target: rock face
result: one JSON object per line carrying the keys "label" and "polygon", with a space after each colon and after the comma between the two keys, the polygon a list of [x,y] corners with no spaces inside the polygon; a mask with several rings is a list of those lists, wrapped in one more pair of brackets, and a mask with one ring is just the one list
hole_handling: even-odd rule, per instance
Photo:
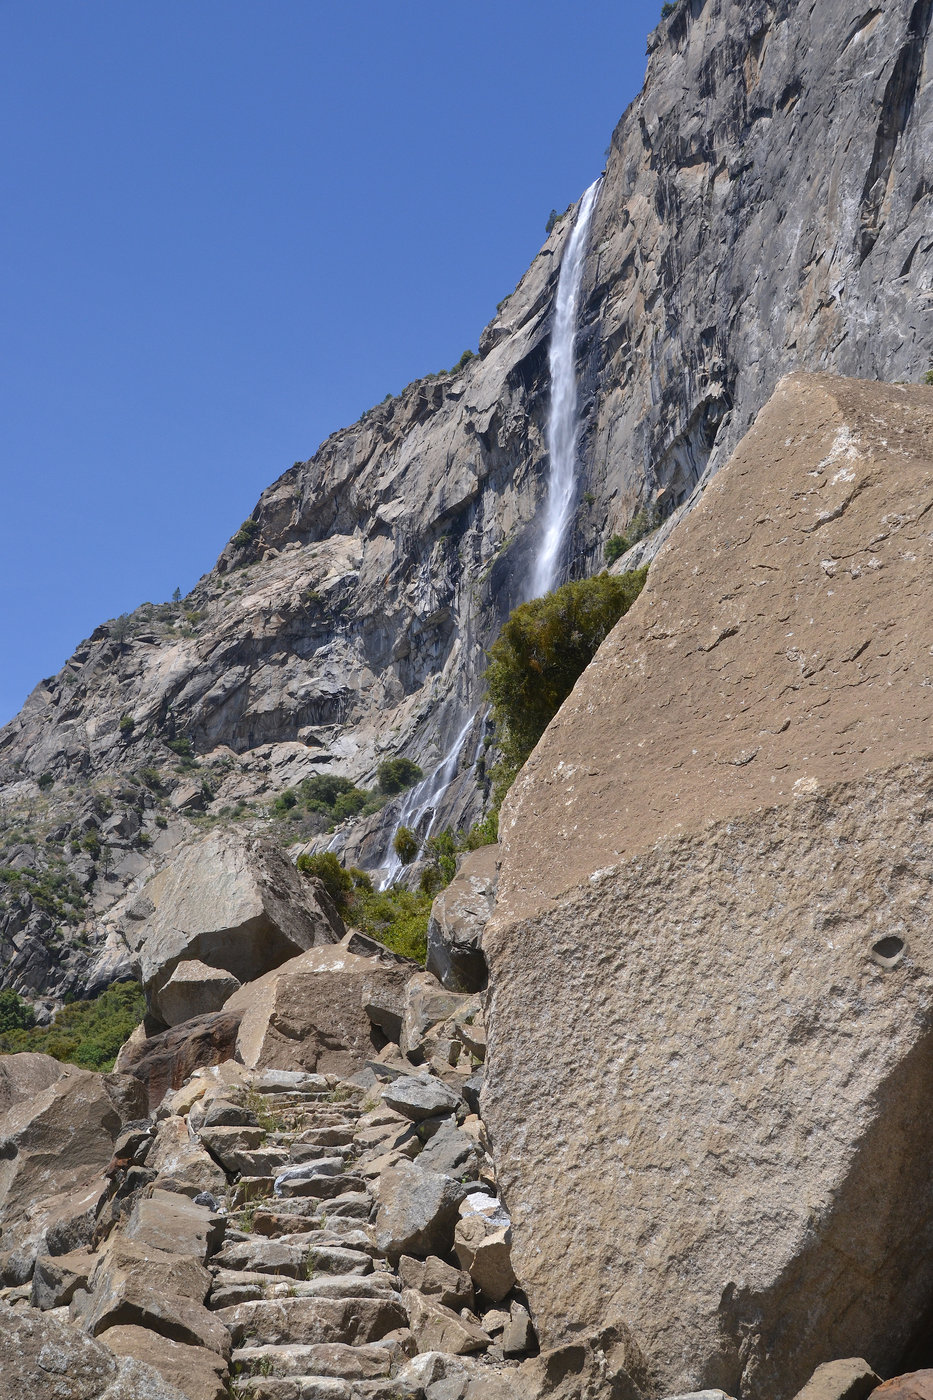
{"label": "rock face", "polygon": [[476,992],[486,986],[486,966],[481,947],[482,932],[494,905],[498,873],[498,845],[489,845],[467,854],[451,884],[437,896],[432,907],[428,931],[427,969],[444,987],[457,992]]}
{"label": "rock face", "polygon": [[[456,777],[437,809],[437,826],[460,825],[478,813],[485,650],[527,581],[546,484],[547,349],[558,268],[573,219],[564,217],[481,337],[478,356],[457,372],[419,381],[332,437],[270,486],[214,568],[183,603],[142,607],[128,619],[99,627],[56,676],[44,679],[0,738],[0,775],[19,836],[3,862],[39,872],[61,858],[90,909],[69,904],[64,925],[90,934],[89,951],[69,942],[52,957],[48,937],[62,924],[25,883],[0,916],[0,965],[5,980],[33,996],[101,983],[127,957],[120,919],[98,917],[191,833],[190,811],[238,812],[255,823],[271,796],[318,773],[336,773],[372,787],[381,757],[403,753],[429,772],[448,754]],[[571,574],[601,568],[606,538],[624,527],[640,506],[670,511],[729,454],[785,370],[822,369],[892,380],[920,378],[933,357],[929,215],[933,173],[928,65],[929,0],[894,0],[875,8],[856,0],[682,0],[651,36],[647,84],[615,129],[592,223],[582,291],[578,360],[582,422],[579,504],[567,550]],[[359,865],[379,866],[404,797],[338,833],[337,846]],[[59,781],[45,794],[36,785],[45,774]]]}
{"label": "rock face", "polygon": [[[142,978],[155,1016],[161,1013],[161,993],[181,961],[196,960],[226,971],[242,982],[251,981],[296,955],[320,944],[336,942],[344,930],[334,927],[310,895],[307,884],[283,854],[260,841],[244,841],[229,833],[218,832],[185,850],[147,884],[130,910],[128,938],[138,955]],[[177,998],[170,992],[164,1020],[173,1013]]]}
{"label": "rock face", "polygon": [[545,1345],[616,1324],[629,1326],[661,1394],[715,1387],[754,1400],[794,1395],[819,1363],[856,1354],[890,1374],[925,1315],[933,1287],[933,1145],[915,1126],[933,1086],[933,941],[929,923],[933,616],[928,593],[933,559],[933,389],[797,376],[784,380],[731,460],[655,561],[642,596],[604,644],[521,773],[502,812],[499,905],[483,941],[490,964],[489,1047],[483,1103],[514,1228],[514,1260]]}
{"label": "rock face", "polygon": [[14,1055],[0,1061],[0,1232],[2,1236],[0,1267],[8,1282],[23,1282],[31,1276],[34,1258],[43,1238],[51,1232],[60,1238],[52,1254],[62,1253],[90,1239],[95,1209],[108,1187],[104,1176],[122,1120],[106,1077],[38,1055]]}

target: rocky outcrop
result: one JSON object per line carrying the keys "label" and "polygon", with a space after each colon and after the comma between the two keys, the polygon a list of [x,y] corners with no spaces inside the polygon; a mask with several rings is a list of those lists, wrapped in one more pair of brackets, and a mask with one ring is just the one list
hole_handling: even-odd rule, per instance
{"label": "rocky outcrop", "polygon": [[310,950],[236,993],[227,1003],[225,1012],[241,1016],[236,1048],[237,1058],[248,1067],[313,1071],[349,1075],[362,1068],[367,1060],[386,1040],[370,1019],[365,1006],[377,1001],[401,1007],[412,966],[356,955],[343,944]]}
{"label": "rocky outcrop", "polygon": [[195,960],[229,973],[241,983],[252,981],[295,955],[316,946],[336,942],[343,933],[342,923],[330,921],[313,896],[312,890],[283,854],[262,841],[244,841],[232,833],[218,832],[186,848],[146,885],[128,911],[127,939],[138,958],[141,976],[154,1016],[169,1021],[177,999],[171,991],[163,1017],[160,996],[181,962]]}
{"label": "rocky outcrop", "polygon": [[[271,797],[315,775],[334,772],[372,789],[381,758],[404,753],[428,772],[449,756],[454,782],[432,808],[438,826],[461,826],[477,815],[486,786],[482,710],[486,649],[528,579],[546,481],[547,350],[557,272],[573,219],[560,219],[528,271],[481,336],[479,355],[455,372],[419,381],[332,437],[268,488],[213,570],[182,603],[144,607],[95,631],[57,675],[42,681],[0,739],[0,773],[13,836],[3,863],[32,872],[68,870],[79,900],[53,912],[35,880],[18,882],[0,916],[0,962],[5,980],[34,997],[97,985],[126,963],[121,920],[106,911],[176,849],[200,814],[257,827]],[[582,423],[578,505],[568,543],[568,568],[575,576],[602,567],[604,542],[637,514],[646,525],[676,509],[729,454],[786,369],[826,369],[889,380],[918,380],[933,358],[929,216],[933,180],[930,85],[924,61],[932,14],[927,0],[899,0],[871,9],[854,0],[682,0],[650,37],[646,85],[614,132],[591,227],[582,287],[578,362]],[[385,861],[403,797],[341,829],[334,839],[348,860],[374,869]],[[90,941],[82,949],[67,931],[79,928]]]}
{"label": "rocky outcrop", "polygon": [[797,376],[784,380],[746,439],[656,560],[639,600],[606,641],[521,773],[502,812],[499,905],[483,941],[490,964],[489,1051],[483,1100],[514,1231],[515,1262],[546,1344],[624,1324],[646,1357],[655,1393],[717,1387],[753,1400],[794,1395],[818,1363],[860,1354],[883,1374],[895,1368],[933,1296],[930,1141],[913,1127],[933,1086],[933,949],[929,921],[933,613],[928,604],[933,545],[933,389]]}
{"label": "rocky outcrop", "polygon": [[436,898],[432,907],[428,931],[427,971],[434,975],[445,988],[461,993],[481,991],[486,985],[486,966],[481,947],[482,932],[494,906],[498,872],[498,845],[490,844],[469,853],[464,859],[453,880]]}
{"label": "rocky outcrop", "polygon": [[[97,1207],[108,1190],[105,1176],[123,1120],[119,1076],[103,1076],[38,1055],[13,1055],[0,1060],[0,1252],[0,1275],[6,1284],[21,1284],[31,1277],[37,1252],[46,1247],[51,1254],[62,1254],[91,1240]],[[141,1106],[138,1097],[132,1103],[137,1112]]]}

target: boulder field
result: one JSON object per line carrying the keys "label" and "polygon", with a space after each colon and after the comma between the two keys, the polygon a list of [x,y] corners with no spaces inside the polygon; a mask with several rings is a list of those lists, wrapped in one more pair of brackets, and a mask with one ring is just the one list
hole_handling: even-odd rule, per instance
{"label": "boulder field", "polygon": [[750,432],[654,561],[643,593],[578,682],[513,786],[500,817],[502,857],[496,911],[482,938],[490,969],[488,1066],[482,1105],[514,1231],[513,1258],[544,1346],[624,1328],[655,1394],[717,1388],[747,1400],[784,1400],[802,1387],[818,1364],[856,1356],[888,1375],[923,1337],[933,1296],[933,1144],[927,1112],[933,1088],[933,840],[933,389],[794,375],[783,380]]}

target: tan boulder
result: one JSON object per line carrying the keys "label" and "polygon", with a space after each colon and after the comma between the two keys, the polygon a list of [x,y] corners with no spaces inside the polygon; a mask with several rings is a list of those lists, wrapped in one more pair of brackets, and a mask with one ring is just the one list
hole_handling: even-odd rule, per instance
{"label": "tan boulder", "polygon": [[235,976],[221,968],[211,967],[195,958],[178,963],[167,982],[152,998],[152,1012],[170,1027],[193,1018],[219,1011],[241,985]]}
{"label": "tan boulder", "polygon": [[213,1253],[218,1249],[223,1238],[225,1218],[177,1192],[153,1189],[150,1193],[137,1198],[124,1228],[125,1237],[143,1245],[192,1257],[202,1264],[206,1264]]}
{"label": "tan boulder", "polygon": [[110,1328],[99,1334],[98,1340],[118,1357],[131,1358],[148,1365],[191,1400],[227,1400],[229,1393],[227,1386],[228,1367],[224,1359],[212,1350],[179,1342],[147,1328],[131,1325],[121,1325]]}
{"label": "tan boulder", "polygon": [[496,913],[483,938],[491,968],[484,1112],[514,1225],[513,1260],[545,1347],[625,1322],[667,1394],[714,1387],[753,1400],[791,1397],[824,1360],[865,1353],[879,1371],[896,1366],[933,1295],[933,1210],[933,1138],[918,1130],[933,1088],[933,930],[927,915],[933,854],[927,818],[933,801],[933,534],[933,394],[926,388],[796,376],[784,380],[746,438],[656,558],[643,594],[602,646],[516,780],[499,821],[503,853]]}
{"label": "tan boulder", "polygon": [[469,996],[446,990],[431,972],[417,972],[408,980],[400,1039],[400,1046],[403,1052],[417,1059],[429,1057],[432,1049],[432,1031],[469,1005],[473,999]]}
{"label": "tan boulder", "polygon": [[342,944],[312,949],[238,991],[227,1003],[224,1012],[242,1017],[236,1048],[237,1057],[246,1067],[313,1071],[347,1076],[362,1068],[375,1049],[373,1026],[364,1008],[380,991],[400,1000],[411,971],[407,965],[387,963],[350,953]]}
{"label": "tan boulder", "polygon": [[196,1347],[206,1347],[225,1359],[230,1356],[230,1338],[226,1329],[204,1305],[212,1282],[210,1273],[193,1258],[118,1235],[113,1235],[98,1255],[86,1291],[77,1291],[71,1305],[72,1313],[90,1334],[95,1336],[114,1326],[130,1325],[144,1327]]}
{"label": "tan boulder", "polygon": [[484,1351],[489,1347],[491,1339],[477,1321],[464,1318],[447,1306],[414,1290],[408,1289],[402,1293],[402,1301],[408,1312],[410,1328],[415,1338],[420,1352],[437,1351],[454,1355],[465,1355]]}
{"label": "tan boulder", "polygon": [[116,1356],[107,1347],[87,1336],[66,1319],[30,1309],[14,1309],[0,1301],[0,1400],[144,1400],[190,1400],[189,1396],[144,1362]]}
{"label": "tan boulder", "polygon": [[103,1174],[111,1159],[114,1141],[121,1127],[121,1115],[114,1106],[105,1077],[43,1056],[25,1055],[2,1061],[5,1110],[0,1116],[0,1224],[4,1254],[17,1256],[6,1261],[5,1272],[9,1282],[28,1280],[35,1254],[46,1230],[59,1232],[58,1252],[88,1241],[95,1209],[108,1185]]}
{"label": "tan boulder", "polygon": [[224,1192],[227,1185],[227,1175],[196,1138],[191,1137],[186,1120],[178,1114],[159,1121],[155,1142],[146,1159],[146,1166],[157,1173],[157,1180],[164,1178],[171,1180],[180,1191],[187,1182],[193,1192]]}
{"label": "tan boulder", "polygon": [[457,1223],[454,1236],[454,1249],[462,1268],[468,1273],[474,1284],[491,1302],[498,1303],[504,1299],[516,1281],[511,1260],[511,1231],[509,1226],[498,1225],[477,1212],[461,1218]]}
{"label": "tan boulder", "polygon": [[[881,1385],[881,1377],[877,1375],[863,1358],[847,1358],[824,1363],[817,1367],[813,1375],[793,1400],[864,1400]],[[930,1400],[933,1400],[933,1387],[930,1388]],[[933,1379],[933,1373],[927,1374]]]}
{"label": "tan boulder", "polygon": [[218,830],[183,849],[149,881],[129,909],[125,929],[126,938],[138,958],[142,980],[154,1007],[179,962],[196,960],[233,974],[241,983],[252,981],[310,947],[336,942],[344,931],[337,915],[327,913],[316,900],[314,890],[282,853],[261,839],[244,839],[234,832]]}

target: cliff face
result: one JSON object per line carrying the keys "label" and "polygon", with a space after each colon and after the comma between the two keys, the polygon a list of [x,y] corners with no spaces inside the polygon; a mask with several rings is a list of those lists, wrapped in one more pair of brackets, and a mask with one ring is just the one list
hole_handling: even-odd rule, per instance
{"label": "cliff face", "polygon": [[[310,462],[297,464],[263,494],[250,520],[180,608],[147,609],[97,630],[56,676],[42,682],[0,737],[7,865],[33,871],[58,854],[89,894],[88,947],[80,952],[66,937],[57,962],[47,955],[50,931],[63,921],[35,904],[21,882],[0,921],[1,975],[32,991],[87,983],[121,956],[116,925],[101,965],[102,914],[191,828],[184,813],[200,803],[209,816],[267,798],[311,773],[335,772],[369,784],[381,756],[404,752],[429,771],[466,731],[454,765],[458,775],[436,812],[439,824],[468,821],[482,805],[474,762],[481,745],[484,653],[528,577],[546,485],[547,348],[557,271],[573,217],[561,219],[521,283],[483,333],[477,357],[458,372],[420,381],[328,440]],[[727,456],[785,369],[826,369],[889,380],[917,379],[933,359],[933,100],[928,53],[932,0],[898,0],[874,9],[852,0],[777,3],[683,0],[651,37],[646,85],[615,131],[590,233],[578,348],[582,429],[579,503],[568,541],[569,572],[582,575],[601,567],[604,541],[645,504],[670,513]],[[391,807],[339,837],[351,859],[378,865],[397,809]],[[153,788],[125,779],[153,767],[171,794],[168,824],[157,826]],[[108,822],[109,867],[95,875],[93,851],[71,850]],[[199,769],[178,774],[167,743],[188,738]]]}

